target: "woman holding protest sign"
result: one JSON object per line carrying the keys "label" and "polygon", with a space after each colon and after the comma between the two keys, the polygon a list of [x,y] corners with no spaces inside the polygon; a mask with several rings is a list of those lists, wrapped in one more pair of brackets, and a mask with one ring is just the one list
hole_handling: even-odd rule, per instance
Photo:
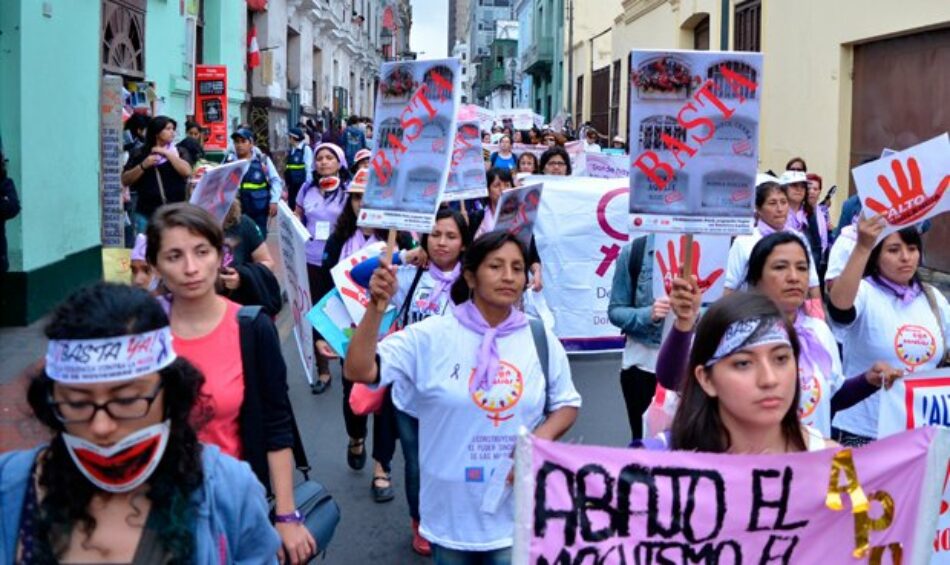
{"label": "woman holding protest sign", "polygon": [[[342,260],[377,242],[386,242],[387,230],[358,227],[357,220],[368,181],[369,170],[361,170],[347,188],[347,202],[325,247],[321,265],[328,273]],[[380,411],[374,415],[373,434],[373,447],[374,471],[371,487],[374,498],[377,502],[387,502],[396,497],[391,482],[391,461],[394,453],[397,434],[394,409],[391,398],[387,395]],[[349,437],[347,452],[347,464],[354,470],[360,470],[365,466],[366,458],[365,440],[367,433],[368,416],[355,413],[350,403],[353,384],[344,378],[343,389],[343,410],[345,426]],[[338,355],[321,336],[317,333],[317,349],[324,357],[333,358]],[[400,233],[397,239],[399,249],[409,249],[413,244],[408,234]],[[328,288],[319,288],[318,292],[322,296],[334,288],[331,277]]]}
{"label": "woman holding protest sign", "polygon": [[[471,236],[473,240],[486,233],[493,231],[495,227],[495,217],[498,203],[501,197],[502,193],[514,187],[513,177],[510,170],[503,168],[490,168],[487,173],[487,181],[489,193],[488,200],[488,205],[480,210],[475,211],[469,215],[469,229],[474,231]],[[543,286],[541,261],[532,235],[529,252],[530,257],[531,288],[536,292],[542,291]]]}
{"label": "woman holding protest sign", "polygon": [[[50,442],[34,449],[0,454],[0,496],[4,525],[0,541],[0,563],[272,563],[280,542],[268,519],[264,491],[248,466],[222,454],[218,447],[200,444],[192,423],[201,424],[208,408],[200,392],[204,379],[194,366],[174,353],[167,316],[154,298],[140,288],[100,282],[73,294],[55,310],[44,332],[49,340],[45,365],[30,383],[26,397],[37,419],[53,433]],[[104,361],[95,351],[115,351]]]}
{"label": "woman holding protest sign", "polygon": [[646,448],[741,454],[786,453],[820,450],[834,445],[819,431],[800,422],[798,415],[800,391],[798,373],[799,339],[793,325],[770,298],[758,293],[735,293],[714,303],[699,322],[684,374],[680,402],[669,432],[639,443]]}
{"label": "woman holding protest sign", "polygon": [[[807,315],[803,310],[806,295],[810,256],[800,238],[788,232],[777,232],[762,239],[753,247],[747,278],[748,286],[772,299],[795,329],[800,343],[800,355],[798,359],[800,386],[799,417],[804,424],[814,427],[826,437],[830,436],[832,418],[836,412],[846,409],[870,396],[881,386],[889,387],[893,380],[902,376],[902,371],[893,368],[885,362],[878,362],[861,374],[845,380],[837,345],[831,331],[823,320]],[[689,282],[679,276],[673,280],[669,304],[675,315],[673,327],[663,343],[657,361],[657,378],[665,388],[678,389],[686,372],[685,363],[701,297],[694,275]]]}
{"label": "woman holding protest sign", "polygon": [[[573,425],[581,402],[572,382],[567,357],[557,338],[541,324],[531,324],[516,307],[527,284],[526,251],[518,239],[500,230],[479,237],[465,254],[459,289],[471,298],[442,316],[433,316],[393,334],[377,344],[376,331],[382,315],[371,307],[355,331],[346,361],[346,378],[379,386],[402,382],[413,389],[420,430],[421,486],[420,500],[421,534],[433,544],[434,563],[510,563],[514,524],[513,498],[502,489],[511,469],[511,454],[518,428],[525,425],[541,438],[557,439]],[[399,286],[392,268],[377,268],[369,284],[374,302],[390,302]],[[547,349],[546,363],[537,352]]]}
{"label": "woman holding protest sign", "polygon": [[[299,518],[293,495],[293,473],[294,417],[287,391],[286,370],[276,329],[270,318],[260,310],[243,322],[239,319],[249,312],[216,293],[216,283],[221,265],[224,242],[223,231],[215,218],[201,208],[185,202],[161,207],[150,220],[147,231],[147,259],[160,275],[171,296],[170,319],[175,351],[202,371],[206,378],[202,391],[214,405],[213,417],[199,432],[199,439],[220,447],[223,452],[246,461],[264,486],[274,493],[276,528],[283,542],[283,551],[292,563],[303,562],[316,551],[316,543]],[[241,340],[243,331],[253,332],[250,340]],[[242,342],[254,344],[253,351],[246,350]]]}
{"label": "woman holding protest sign", "polygon": [[[400,265],[396,273],[398,288],[390,303],[398,308],[396,323],[404,329],[433,315],[448,315],[451,305],[463,302],[468,298],[467,294],[451,297],[454,284],[460,275],[463,252],[471,243],[467,224],[461,214],[448,208],[442,208],[437,212],[435,224],[431,233],[422,235],[421,250],[425,250],[426,266],[417,266],[407,262],[406,252],[395,254],[392,263]],[[412,548],[423,556],[431,554],[430,543],[418,534],[419,516],[419,479],[418,420],[413,401],[413,390],[407,383],[395,382],[391,393],[395,411],[398,433],[405,460],[406,495],[412,521],[413,535]],[[380,264],[379,258],[371,258],[351,270],[352,279],[361,286],[368,287],[372,274]]]}
{"label": "woman holding protest sign", "polygon": [[[317,303],[333,286],[329,271],[323,264],[324,251],[328,240],[342,212],[346,207],[346,184],[349,177],[344,175],[346,161],[342,148],[332,143],[320,143],[313,154],[315,169],[312,182],[304,184],[298,193],[295,204],[295,212],[312,237],[306,244],[307,269],[311,296],[313,303]],[[328,358],[317,349],[315,353],[317,368],[317,378],[312,387],[313,394],[322,394],[332,384]],[[313,339],[317,340],[317,333],[313,332]]]}
{"label": "woman holding protest sign", "polygon": [[[749,257],[755,244],[764,237],[773,233],[786,230],[786,224],[789,211],[788,195],[785,187],[779,184],[774,178],[767,175],[759,175],[755,192],[756,223],[752,234],[739,236],[735,238],[729,252],[724,280],[725,295],[744,288],[748,270]],[[814,265],[810,263],[809,270],[807,311],[811,314],[818,314],[821,310],[819,280]],[[804,240],[804,235],[798,234]]]}
{"label": "woman holding protest sign", "polygon": [[[887,224],[882,216],[859,220],[857,242],[843,271],[829,291],[829,313],[836,336],[842,342],[845,372],[851,374],[865,370],[873,359],[883,359],[908,371],[908,379],[946,363],[950,330],[950,306],[942,293],[920,281],[918,273],[922,251],[921,235],[914,225],[880,239]],[[873,395],[858,405],[837,415],[834,422],[836,437],[844,445],[859,446],[868,443],[878,436],[879,395]]]}

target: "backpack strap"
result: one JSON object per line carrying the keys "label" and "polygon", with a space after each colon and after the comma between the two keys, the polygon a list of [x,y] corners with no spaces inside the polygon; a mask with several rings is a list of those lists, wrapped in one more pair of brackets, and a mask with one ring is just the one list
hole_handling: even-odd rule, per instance
{"label": "backpack strap", "polygon": [[547,336],[543,321],[539,318],[529,317],[528,319],[531,332],[536,351],[541,365],[544,382],[545,399],[544,404],[544,415],[550,414],[549,395],[549,354]]}
{"label": "backpack strap", "polygon": [[[253,368],[256,364],[256,343],[253,326],[255,320],[264,312],[260,305],[241,306],[238,312],[240,346],[245,377],[248,375],[248,367]],[[294,442],[292,449],[296,467],[304,476],[309,481],[309,473],[311,469],[303,445],[295,417],[291,414]]]}
{"label": "backpack strap", "polygon": [[634,239],[631,244],[628,267],[632,292],[631,295],[631,305],[635,305],[636,291],[637,284],[642,268],[642,264],[644,259],[647,236],[643,235]]}
{"label": "backpack strap", "polygon": [[418,286],[425,269],[417,268],[417,271],[409,288],[406,296],[398,314],[395,320],[400,320],[403,328],[408,327],[408,319],[413,295]]}

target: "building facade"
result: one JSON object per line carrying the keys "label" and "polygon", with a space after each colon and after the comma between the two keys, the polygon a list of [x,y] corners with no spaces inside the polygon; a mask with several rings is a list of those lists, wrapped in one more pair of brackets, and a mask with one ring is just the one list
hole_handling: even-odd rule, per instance
{"label": "building facade", "polygon": [[452,53],[455,45],[459,42],[467,43],[469,39],[468,28],[470,13],[470,7],[473,0],[448,0],[448,32],[447,39],[448,47],[447,52]]}
{"label": "building facade", "polygon": [[469,53],[468,44],[462,41],[457,41],[450,52],[450,56],[459,59],[460,65],[461,103],[468,103],[474,99],[472,92],[473,77],[468,74],[469,66]]}
{"label": "building facade", "polygon": [[[852,188],[849,170],[867,158],[879,155],[883,147],[902,149],[950,130],[946,85],[950,84],[950,3],[914,0],[896,3],[879,0],[859,0],[782,2],[773,0],[730,0],[725,14],[719,0],[625,0],[612,34],[613,66],[619,65],[619,124],[626,131],[628,55],[633,48],[728,49],[763,52],[764,60],[759,147],[760,169],[782,170],[792,156],[803,156],[810,171],[823,175],[825,188],[835,185]],[[933,227],[924,237],[924,265],[950,272],[950,219],[945,215],[936,219]],[[847,197],[850,190],[840,190],[835,205]]]}
{"label": "building facade", "polygon": [[618,116],[610,111],[617,108],[619,93],[613,92],[611,78],[619,78],[619,69],[611,69],[613,51],[612,36],[615,18],[622,13],[622,0],[600,0],[595,11],[585,0],[569,0],[564,40],[564,72],[563,92],[572,98],[565,104],[575,126],[589,122],[602,135],[615,136],[619,131]]}
{"label": "building facade", "polygon": [[469,68],[468,73],[477,79],[473,82],[473,99],[477,104],[488,105],[491,89],[487,84],[483,84],[483,77],[490,79],[495,63],[492,57],[492,45],[496,37],[496,21],[512,21],[512,0],[472,0],[469,9],[468,34],[469,60]]}
{"label": "building facade", "polygon": [[563,59],[565,22],[564,0],[537,0],[527,1],[520,5],[519,22],[525,19],[529,20],[530,33],[526,31],[520,35],[520,41],[523,47],[519,46],[521,70],[531,77],[529,88],[529,106],[549,122],[566,110],[562,90],[564,67]]}

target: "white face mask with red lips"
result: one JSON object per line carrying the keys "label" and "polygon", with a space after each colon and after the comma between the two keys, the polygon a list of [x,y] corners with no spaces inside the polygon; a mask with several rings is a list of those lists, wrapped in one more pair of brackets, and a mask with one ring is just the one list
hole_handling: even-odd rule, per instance
{"label": "white face mask with red lips", "polygon": [[167,445],[170,429],[170,419],[132,433],[110,447],[102,447],[92,442],[64,432],[62,436],[68,452],[76,466],[87,479],[98,488],[109,493],[125,493],[133,490],[145,483],[160,463]]}

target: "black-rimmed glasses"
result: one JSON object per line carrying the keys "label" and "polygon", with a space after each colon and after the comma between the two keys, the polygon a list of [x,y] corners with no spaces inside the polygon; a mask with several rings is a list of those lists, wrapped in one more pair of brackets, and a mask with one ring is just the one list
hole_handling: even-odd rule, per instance
{"label": "black-rimmed glasses", "polygon": [[47,399],[48,404],[52,409],[56,418],[63,423],[87,423],[92,421],[99,410],[103,410],[115,421],[140,419],[147,414],[163,387],[163,382],[160,382],[150,395],[114,399],[101,404],[89,401],[81,401],[77,402],[67,401],[55,402],[51,396]]}

